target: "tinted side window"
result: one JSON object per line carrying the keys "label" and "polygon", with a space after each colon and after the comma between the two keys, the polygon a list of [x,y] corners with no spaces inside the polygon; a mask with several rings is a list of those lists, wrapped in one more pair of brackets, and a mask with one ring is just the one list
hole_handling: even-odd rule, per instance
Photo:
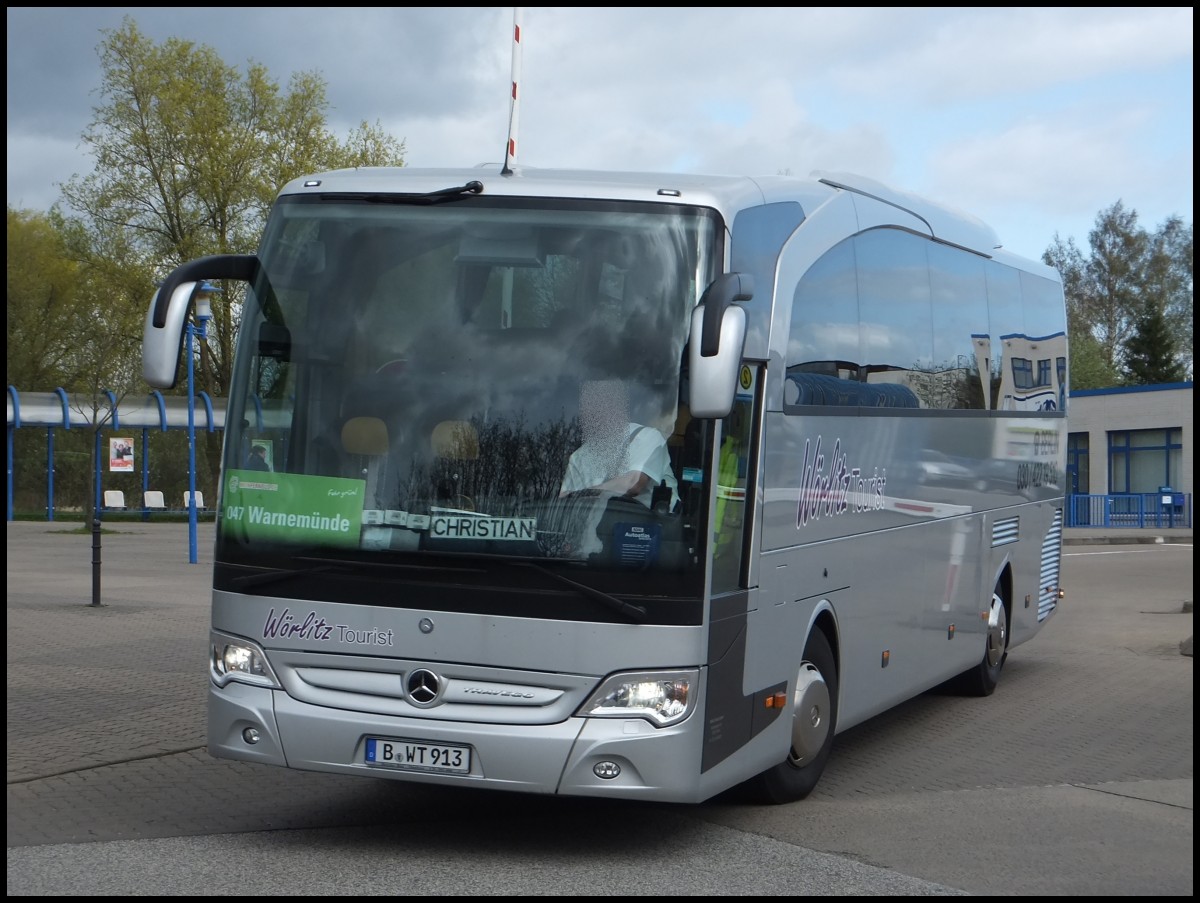
{"label": "tinted side window", "polygon": [[1061,411],[1065,402],[1066,340],[1061,288],[1053,281],[896,228],[873,229],[840,243],[811,267],[796,288],[788,347],[784,406],[916,407],[936,410]]}
{"label": "tinted side window", "polygon": [[[859,312],[853,240],[846,240],[833,248],[812,266],[799,282],[794,299],[787,355],[788,375],[800,373],[818,374],[835,380],[841,378],[856,378],[862,361],[859,339]],[[799,399],[795,403],[824,403],[820,401]]]}
{"label": "tinted side window", "polygon": [[[755,324],[769,324],[774,288],[776,266],[782,247],[803,221],[804,213],[799,204],[794,202],[780,202],[744,209],[734,219],[730,249],[732,271],[750,274],[754,278],[755,291],[752,300],[743,303],[752,330],[758,328]],[[758,346],[766,347],[767,338],[765,331],[756,337],[748,337],[747,348]]]}
{"label": "tinted side window", "polygon": [[1029,361],[1023,353],[1022,344],[1025,330],[1018,271],[996,263],[988,263],[986,270],[987,279],[990,347],[990,390],[989,409],[1000,410],[1006,407],[1003,395],[1011,395],[1011,390],[1002,391],[1002,381],[1011,381],[1022,378],[1020,374]]}
{"label": "tinted side window", "polygon": [[914,394],[921,407],[940,407],[939,399],[943,392],[941,381],[934,372],[929,267],[925,241],[909,233],[893,229],[875,229],[855,238],[858,275],[861,344],[865,360],[858,379],[870,387],[866,397],[874,397],[876,386],[889,386],[893,392],[903,389]]}
{"label": "tinted side window", "polygon": [[977,354],[978,349],[987,349],[988,312],[984,258],[931,242],[929,248],[934,354],[934,368],[946,377],[947,388],[936,407],[955,409],[984,409],[989,383],[989,353]]}
{"label": "tinted side window", "polygon": [[1049,279],[1023,272],[1021,278],[1023,308],[1027,332],[1037,345],[1036,359],[1039,375],[1039,386],[1050,391],[1051,398],[1043,394],[1039,409],[1065,411],[1067,402],[1067,374],[1068,364],[1065,313],[1061,286]]}

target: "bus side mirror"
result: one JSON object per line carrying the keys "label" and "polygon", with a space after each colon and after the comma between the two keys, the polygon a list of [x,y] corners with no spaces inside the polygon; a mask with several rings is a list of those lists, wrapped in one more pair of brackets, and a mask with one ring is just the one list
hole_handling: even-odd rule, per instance
{"label": "bus side mirror", "polygon": [[226,255],[205,257],[180,265],[167,276],[151,300],[143,326],[143,377],[150,386],[157,388],[173,388],[177,381],[185,325],[198,285],[204,282],[231,279],[252,282],[261,269],[256,255]]}
{"label": "bus side mirror", "polygon": [[177,381],[185,321],[198,283],[193,280],[160,287],[151,302],[145,320],[143,330],[143,377],[150,386],[156,388],[173,388]]}
{"label": "bus side mirror", "polygon": [[707,288],[693,313],[689,343],[689,407],[694,418],[722,418],[728,415],[733,405],[746,331],[746,312],[733,302],[749,300],[753,295],[753,278],[747,274],[731,273],[719,277]]}

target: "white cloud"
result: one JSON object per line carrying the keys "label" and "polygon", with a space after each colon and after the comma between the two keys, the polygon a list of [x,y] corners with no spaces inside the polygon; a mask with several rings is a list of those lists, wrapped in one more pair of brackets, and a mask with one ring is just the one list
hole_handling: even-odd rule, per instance
{"label": "white cloud", "polygon": [[839,69],[838,82],[845,90],[866,95],[883,95],[911,106],[915,101],[940,103],[979,102],[998,96],[1008,97],[1118,73],[1146,71],[1192,57],[1192,8],[1105,9],[1097,8],[984,8],[952,11],[933,9],[917,13],[917,21],[904,21],[914,14],[896,10],[887,17],[892,35],[903,35],[903,40],[892,40],[871,59],[850,53],[848,62]]}
{"label": "white cloud", "polygon": [[[972,212],[994,226],[1011,248],[1036,257],[1056,232],[1083,240],[1098,211],[1120,198],[1151,227],[1173,212],[1190,221],[1192,212],[1192,8],[858,8],[750,7],[664,8],[537,7],[524,9],[517,163],[537,166],[806,175],[816,168],[857,172]],[[507,129],[512,39],[512,8],[341,8],[333,18],[318,8],[299,8],[284,18],[273,8],[9,8],[9,202],[43,209],[58,196],[54,184],[91,167],[75,146],[97,99],[99,28],[117,28],[126,14],[154,41],[178,34],[213,48],[230,66],[259,61],[282,86],[295,71],[317,71],[328,83],[330,127],[342,135],[365,119],[405,141],[410,166],[467,166],[502,160]]]}
{"label": "white cloud", "polygon": [[83,175],[91,171],[94,161],[79,148],[79,139],[68,140],[32,134],[14,134],[10,131],[7,144],[8,164],[8,205],[19,209],[48,210],[60,197],[57,183],[66,182],[75,174]]}

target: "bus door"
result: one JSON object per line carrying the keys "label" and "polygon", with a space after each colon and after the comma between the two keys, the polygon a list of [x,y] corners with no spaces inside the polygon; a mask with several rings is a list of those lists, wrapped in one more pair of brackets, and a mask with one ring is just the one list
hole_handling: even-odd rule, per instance
{"label": "bus door", "polygon": [[753,486],[751,469],[756,451],[754,422],[755,402],[761,378],[757,368],[744,363],[739,370],[739,386],[730,414],[721,421],[717,463],[716,494],[712,522],[712,594],[717,595],[744,587],[746,583],[747,548],[749,536],[748,488]]}

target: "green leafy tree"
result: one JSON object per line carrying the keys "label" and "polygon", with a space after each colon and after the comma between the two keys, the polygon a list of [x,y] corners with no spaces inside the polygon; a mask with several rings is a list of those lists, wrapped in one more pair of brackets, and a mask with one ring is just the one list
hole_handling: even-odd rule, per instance
{"label": "green leafy tree", "polygon": [[[293,74],[285,93],[261,65],[249,63],[244,76],[220,59],[212,48],[173,37],[156,46],[127,16],[120,29],[105,31],[99,50],[103,74],[99,105],[81,139],[97,161],[93,173],[70,180],[63,188],[64,199],[104,244],[111,229],[118,229],[132,252],[160,278],[179,263],[210,254],[252,252],[256,246],[272,201],[285,182],[311,171],[355,165],[403,165],[403,144],[364,122],[343,144],[325,128],[326,88],[321,76],[311,72]],[[208,329],[210,340],[196,384],[213,395],[227,394],[241,298],[235,286],[224,286]],[[154,290],[148,280],[138,302],[146,305]]]}
{"label": "green leafy tree", "polygon": [[[316,72],[295,73],[284,91],[260,64],[248,63],[244,75],[224,62],[212,48],[174,37],[157,44],[145,37],[128,16],[119,29],[105,30],[98,50],[102,69],[101,100],[81,138],[96,162],[92,172],[62,185],[63,203],[74,217],[94,261],[113,253],[108,299],[142,320],[157,281],[182,262],[212,254],[252,252],[256,247],[271,205],[281,186],[300,175],[325,169],[364,165],[403,165],[404,144],[365,122],[341,142],[326,128],[326,84]],[[212,396],[227,396],[243,297],[241,285],[229,284],[216,296],[206,340],[196,361],[195,385]],[[205,434],[209,461],[219,460],[221,435]],[[140,353],[130,345],[126,372],[140,371]]]}
{"label": "green leafy tree", "polygon": [[[77,221],[67,220],[57,213],[44,214],[8,210],[8,383],[28,392],[64,388],[73,420],[86,420],[93,441],[111,425],[113,403],[140,386],[139,349],[142,313],[125,302],[134,294],[142,294],[148,274],[129,261],[129,250],[119,231],[91,234]],[[71,471],[58,486],[73,504],[87,508],[94,498],[95,440],[83,447],[79,431],[72,431],[62,451],[67,459],[83,454],[93,462],[86,472]],[[110,240],[98,245],[95,236],[103,234]]]}
{"label": "green leafy tree", "polygon": [[1094,227],[1089,233],[1089,253],[1086,257],[1072,239],[1064,241],[1057,236],[1042,257],[1044,262],[1057,268],[1063,279],[1067,305],[1071,360],[1069,380],[1072,389],[1099,388],[1123,383],[1129,362],[1129,345],[1151,305],[1163,312],[1177,339],[1171,347],[1176,359],[1188,374],[1191,370],[1192,270],[1191,228],[1172,216],[1154,234],[1138,227],[1136,211],[1126,209],[1120,201],[1098,214]]}
{"label": "green leafy tree", "polygon": [[[73,386],[78,376],[73,358],[78,310],[78,269],[70,259],[61,219],[42,212],[8,208],[7,216],[6,382],[21,394]],[[40,464],[47,459],[47,435],[42,429],[17,429],[12,436],[13,454],[9,463],[13,481],[13,504],[16,510],[36,510],[47,496],[47,470]],[[78,505],[85,499],[84,474],[88,449],[86,442],[68,433],[56,447],[58,487]],[[73,488],[68,475],[79,477]]]}
{"label": "green leafy tree", "polygon": [[7,334],[6,382],[19,390],[43,391],[75,382],[72,335],[78,316],[77,302],[79,281],[78,267],[69,258],[62,220],[48,214],[9,207],[7,211]]}
{"label": "green leafy tree", "polygon": [[94,504],[96,494],[95,477],[107,456],[101,434],[113,428],[113,411],[128,395],[143,389],[140,349],[145,306],[136,302],[147,296],[143,288],[152,277],[152,268],[132,247],[124,230],[111,227],[89,230],[76,220],[66,224],[67,247],[80,275],[78,311],[82,319],[77,323],[73,358],[79,375],[73,387],[72,405],[90,425],[92,465],[87,474],[88,504]]}
{"label": "green leafy tree", "polygon": [[1046,262],[1057,267],[1063,275],[1068,308],[1068,322],[1076,335],[1085,332],[1096,340],[1107,364],[1119,373],[1123,344],[1132,332],[1134,321],[1141,307],[1139,289],[1142,282],[1141,267],[1150,242],[1144,232],[1138,229],[1136,212],[1127,211],[1119,201],[1098,215],[1095,226],[1089,233],[1090,256],[1085,258],[1070,238],[1064,245],[1059,237],[1043,257]]}
{"label": "green leafy tree", "polygon": [[1112,387],[1121,384],[1121,375],[1117,368],[1108,360],[1104,349],[1097,340],[1085,329],[1079,329],[1069,335],[1069,355],[1070,359],[1068,381],[1071,388],[1080,389]]}

